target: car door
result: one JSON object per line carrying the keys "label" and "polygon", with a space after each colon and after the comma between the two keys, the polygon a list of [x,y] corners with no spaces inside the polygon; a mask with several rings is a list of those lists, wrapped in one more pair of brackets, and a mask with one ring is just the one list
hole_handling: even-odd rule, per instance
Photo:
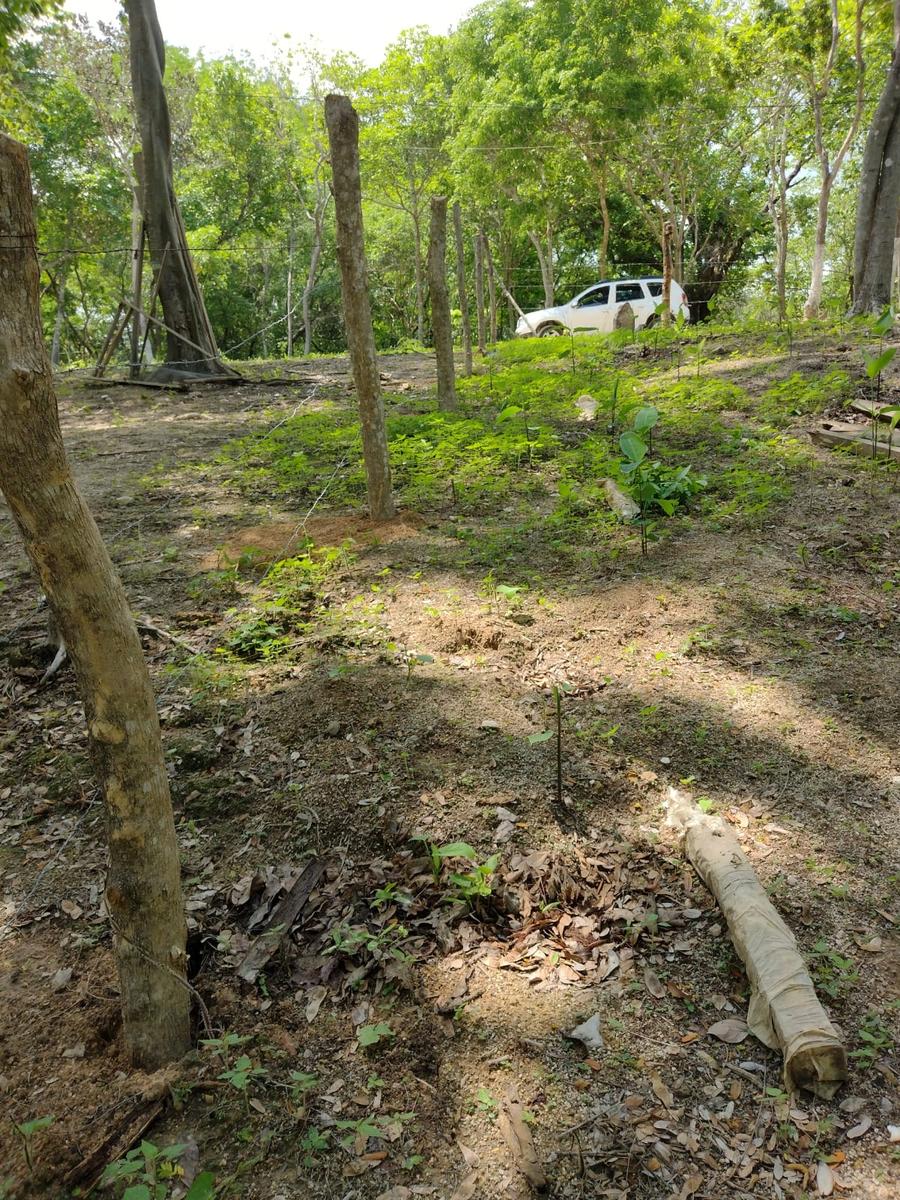
{"label": "car door", "polygon": [[598,330],[604,328],[609,308],[610,285],[599,285],[585,291],[573,301],[569,315],[570,328],[574,331],[581,329]]}
{"label": "car door", "polygon": [[609,327],[610,331],[615,328],[615,319],[622,306],[626,303],[630,304],[634,314],[635,322],[635,328],[640,329],[653,311],[655,306],[653,301],[647,295],[642,284],[636,281],[616,284],[615,293],[615,300],[611,308],[610,322]]}

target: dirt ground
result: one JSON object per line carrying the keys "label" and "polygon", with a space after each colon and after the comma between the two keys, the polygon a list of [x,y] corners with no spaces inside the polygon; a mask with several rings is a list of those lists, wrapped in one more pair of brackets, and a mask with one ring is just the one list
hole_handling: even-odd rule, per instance
{"label": "dirt ground", "polygon": [[[536,539],[531,565],[543,584],[506,595],[458,560],[458,519],[451,511],[406,512],[387,530],[321,502],[313,513],[284,494],[264,501],[191,464],[211,461],[228,439],[267,429],[323,398],[351,403],[346,360],[249,365],[247,386],[168,394],[60,378],[61,421],[74,469],[129,591],[156,684],[177,814],[191,933],[198,1037],[209,1041],[174,1071],[149,1079],[129,1072],[124,1060],[109,932],[102,912],[105,860],[102,806],[85,758],[81,710],[69,667],[43,687],[45,613],[6,508],[0,509],[0,1196],[82,1195],[104,1165],[140,1141],[180,1145],[173,1197],[201,1170],[214,1173],[219,1194],[256,1200],[526,1197],[534,1192],[520,1164],[530,1134],[553,1197],[896,1197],[900,1183],[898,864],[900,508],[896,476],[824,450],[760,525],[686,520],[642,556],[634,543],[590,568],[559,570]],[[738,1027],[734,1043],[708,1032],[720,1020],[745,1021],[749,986],[717,908],[664,823],[667,788],[688,790],[730,820],[775,904],[795,933],[830,1014],[853,1054],[849,1079],[833,1101],[783,1093],[779,1058]],[[325,586],[327,610],[353,623],[353,651],[336,660],[332,625],[293,655],[246,665],[232,678],[220,647],[265,567],[294,552],[299,529],[321,546],[347,545]],[[252,986],[235,969],[279,899],[313,857],[324,867],[307,915]],[[433,845],[469,842],[482,861],[499,854],[491,898],[453,908],[417,837]],[[732,356],[709,368],[753,393],[798,369],[823,370],[823,346],[813,343],[786,354]],[[385,388],[403,397],[425,394],[434,380],[427,355],[385,357]],[[563,806],[557,800],[553,686],[563,681]],[[590,1050],[564,1034],[596,1013],[603,1042]],[[372,946],[340,946],[334,931],[355,928],[366,910]],[[857,349],[830,343],[828,363],[850,363]],[[14,1127],[47,1115],[55,1121],[25,1138]]]}

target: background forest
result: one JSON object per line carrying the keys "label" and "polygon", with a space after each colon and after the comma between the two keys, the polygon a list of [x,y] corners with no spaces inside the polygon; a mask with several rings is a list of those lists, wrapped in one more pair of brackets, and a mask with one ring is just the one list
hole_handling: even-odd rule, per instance
{"label": "background forest", "polygon": [[[410,29],[373,69],[347,54],[328,58],[290,41],[267,63],[232,57],[209,60],[169,47],[165,82],[172,116],[176,186],[213,328],[223,352],[241,358],[344,349],[322,101],[331,89],[349,93],[361,116],[365,213],[376,337],[383,349],[430,341],[425,279],[428,198],[446,193],[462,204],[468,255],[476,229],[483,229],[505,283],[525,310],[565,300],[600,277],[660,272],[662,226],[674,225],[674,275],[686,284],[694,317],[783,317],[845,310],[849,299],[859,158],[892,48],[891,5],[884,0],[777,0],[724,4],[711,0],[640,0],[612,6],[602,0],[495,0],[477,7],[448,37]],[[75,365],[95,358],[116,307],[130,286],[135,130],[124,27],[93,27],[66,13],[14,42],[0,73],[0,127],[29,145],[38,203],[46,330],[56,362]],[[516,316],[504,301],[498,334],[509,336]]]}

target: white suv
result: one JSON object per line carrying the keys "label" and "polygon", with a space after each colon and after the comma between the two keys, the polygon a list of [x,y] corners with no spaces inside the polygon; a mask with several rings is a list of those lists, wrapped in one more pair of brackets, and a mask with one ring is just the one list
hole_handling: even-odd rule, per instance
{"label": "white suv", "polygon": [[[636,329],[648,328],[658,320],[656,309],[661,302],[663,287],[662,277],[601,283],[591,286],[566,304],[527,313],[519,321],[516,328],[516,336],[553,336],[567,332],[592,331],[608,333],[615,329],[617,313],[626,302],[631,305]],[[683,288],[673,280],[671,284],[670,306],[673,316],[682,312],[686,321],[689,317],[689,307]]]}

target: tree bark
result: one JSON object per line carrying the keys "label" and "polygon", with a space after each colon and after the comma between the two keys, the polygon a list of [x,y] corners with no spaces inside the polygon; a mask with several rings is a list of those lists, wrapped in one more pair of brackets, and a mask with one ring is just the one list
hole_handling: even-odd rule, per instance
{"label": "tree bark", "polygon": [[494,345],[497,340],[497,302],[495,276],[495,271],[489,241],[482,230],[481,236],[487,270],[488,295],[489,307],[489,334],[490,344]]}
{"label": "tree bark", "polygon": [[[187,243],[185,230],[173,186],[170,120],[164,87],[165,49],[153,0],[123,0],[128,16],[132,87],[142,149],[141,203],[153,267],[166,324],[172,331],[167,334],[167,364],[200,374],[233,374],[220,360]],[[203,347],[202,353],[188,343]]]}
{"label": "tree bark", "polygon": [[555,290],[552,265],[552,245],[546,253],[538,235],[533,231],[528,230],[527,235],[535,249],[539,264],[544,295],[544,306],[548,308],[555,305]]}
{"label": "tree bark", "polygon": [[435,350],[437,382],[437,402],[440,409],[448,410],[456,408],[455,377],[452,332],[446,266],[447,198],[435,196],[431,198],[431,212],[428,257],[428,273],[433,335]]}
{"label": "tree bark", "polygon": [[475,263],[475,291],[478,349],[482,357],[486,351],[486,326],[484,300],[484,267],[483,234],[479,231],[476,235],[474,241]]}
{"label": "tree bark", "polygon": [[472,348],[471,325],[465,274],[465,257],[462,220],[460,205],[457,201],[453,206],[453,220],[455,243],[458,297],[461,316],[461,327],[464,363],[463,372],[464,376],[471,376],[473,367],[472,358]]}
{"label": "tree bark", "polygon": [[359,166],[359,122],[357,114],[346,96],[331,94],[325,99],[325,115],[330,147],[337,236],[337,253],[341,274],[345,328],[360,413],[370,515],[375,520],[388,520],[395,515],[384,413],[372,322],[365,250]]}
{"label": "tree bark", "polygon": [[292,217],[289,225],[288,248],[288,259],[286,283],[286,356],[289,360],[293,354],[294,331],[293,324],[293,268],[294,246],[294,225]]}
{"label": "tree bark", "polygon": [[110,861],[106,897],[114,933],[126,1044],[134,1064],[150,1070],[184,1054],[190,1046],[189,993],[185,980],[185,924],[180,881],[180,862],[154,698],[135,624],[124,592],[93,519],[74,483],[63,447],[50,368],[41,337],[36,247],[27,153],[22,145],[0,134],[0,484],[74,666],[85,711],[90,752],[106,805]]}
{"label": "tree bark", "polygon": [[900,54],[896,50],[867,138],[863,155],[855,229],[852,315],[880,312],[890,305],[895,232],[900,201]]}
{"label": "tree bark", "polygon": [[50,357],[51,365],[54,369],[58,367],[60,361],[61,337],[65,316],[65,303],[66,277],[64,269],[60,268],[56,281],[55,296],[56,307]]}
{"label": "tree bark", "polygon": [[818,204],[810,284],[807,298],[804,305],[803,314],[805,321],[818,318],[821,309],[823,289],[827,231],[831,188],[831,181],[828,177],[822,179]]}
{"label": "tree bark", "polygon": [[426,329],[425,300],[425,284],[422,263],[422,250],[421,223],[418,213],[414,208],[411,214],[414,232],[414,273],[416,296],[416,316],[417,340],[420,345],[425,345]]}
{"label": "tree bark", "polygon": [[324,218],[330,198],[328,189],[320,179],[320,165],[317,165],[315,174],[317,193],[315,207],[307,214],[313,222],[313,239],[310,262],[302,299],[302,316],[304,327],[304,354],[308,357],[312,351],[311,298],[316,279],[324,238]]}
{"label": "tree bark", "polygon": [[672,223],[664,220],[662,233],[663,273],[662,303],[664,307],[662,315],[662,324],[667,327],[671,325],[672,318],[671,307],[671,292],[673,265],[671,248],[672,234]]}

